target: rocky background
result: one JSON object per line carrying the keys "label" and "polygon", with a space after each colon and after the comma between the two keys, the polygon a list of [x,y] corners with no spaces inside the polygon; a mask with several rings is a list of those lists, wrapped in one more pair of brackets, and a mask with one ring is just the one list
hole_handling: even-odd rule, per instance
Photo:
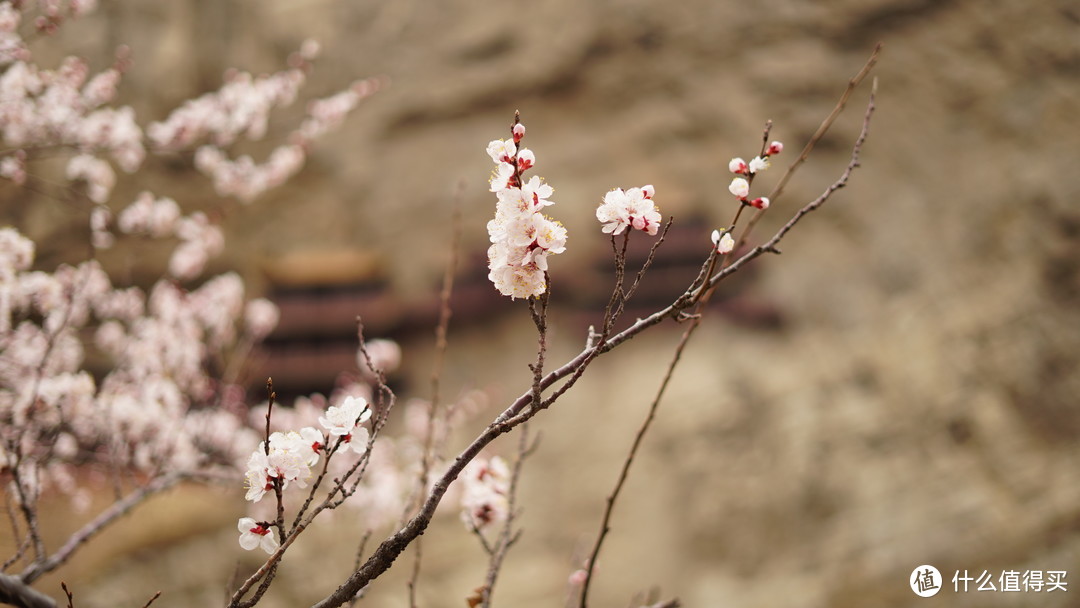
{"label": "rocky background", "polygon": [[[1074,593],[952,592],[951,585],[931,601],[914,597],[906,582],[913,567],[929,562],[946,574],[1063,569],[1080,582],[1080,172],[1080,6],[1068,1],[897,0],[745,3],[551,0],[547,2],[260,0],[108,1],[95,18],[64,32],[66,45],[106,64],[120,41],[131,45],[136,61],[122,93],[146,118],[160,118],[180,100],[217,87],[225,66],[272,72],[308,36],[324,46],[309,92],[327,93],[356,78],[382,74],[392,82],[321,144],[299,179],[247,207],[228,203],[229,250],[216,269],[240,268],[260,290],[384,276],[390,296],[409,306],[429,302],[447,255],[448,225],[455,195],[462,207],[466,256],[482,256],[494,200],[487,191],[487,140],[504,136],[515,109],[521,110],[540,175],[556,188],[552,211],[570,230],[568,252],[552,261],[556,290],[583,289],[580,270],[603,260],[607,247],[591,214],[607,189],[653,183],[661,211],[698,228],[702,256],[711,230],[731,215],[727,159],[754,156],[765,120],[789,147],[762,181],[771,186],[880,40],[878,113],[853,182],[788,238],[782,256],[765,259],[728,291],[687,352],[618,509],[595,583],[594,606],[624,606],[652,585],[692,606],[766,607],[947,606],[1069,606]],[[607,493],[680,331],[672,326],[645,336],[599,363],[573,395],[536,421],[542,444],[526,468],[522,541],[511,552],[496,598],[501,606],[561,606],[568,576],[595,534]],[[243,506],[225,493],[190,490],[168,495],[78,559],[62,577],[77,588],[79,606],[137,606],[159,588],[158,606],[217,606],[241,556],[232,527]],[[445,382],[447,394],[476,387],[490,391],[492,410],[526,388],[534,345],[524,304],[496,300],[483,320],[455,324]],[[485,575],[481,551],[452,516],[426,536],[420,606],[460,606]],[[355,550],[335,528],[316,531],[287,565],[266,606],[308,606],[345,576]],[[767,217],[764,235],[840,175],[859,127],[868,89],[866,85]],[[590,312],[571,298],[553,311],[553,362],[578,352]],[[407,355],[401,386],[422,395],[431,360],[429,333],[397,327]],[[219,205],[208,188],[163,168],[149,187],[190,207]],[[407,606],[401,574],[373,585],[370,605]],[[48,243],[63,242],[63,223],[41,211],[28,220]],[[113,199],[125,201],[147,183],[122,185]],[[58,536],[69,516],[57,505]],[[512,438],[495,447],[511,454]]]}

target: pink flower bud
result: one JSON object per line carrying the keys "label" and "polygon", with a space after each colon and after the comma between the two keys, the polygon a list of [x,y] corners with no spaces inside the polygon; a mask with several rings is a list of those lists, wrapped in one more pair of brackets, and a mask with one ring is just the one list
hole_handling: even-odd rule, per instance
{"label": "pink flower bud", "polygon": [[770,203],[769,199],[766,197],[761,197],[753,200],[749,203],[752,207],[763,210],[768,208]]}
{"label": "pink flower bud", "polygon": [[745,175],[748,170],[748,166],[746,162],[741,158],[733,158],[729,163],[728,167],[731,172],[738,175]]}
{"label": "pink flower bud", "polygon": [[524,137],[525,133],[525,128],[523,124],[519,123],[514,125],[512,131],[514,142],[517,143]]}
{"label": "pink flower bud", "polygon": [[643,195],[645,199],[652,199],[655,194],[655,189],[653,185],[649,184],[641,188]]}
{"label": "pink flower bud", "polygon": [[774,141],[770,143],[765,155],[770,156],[778,154],[783,150],[783,144],[778,141]]}

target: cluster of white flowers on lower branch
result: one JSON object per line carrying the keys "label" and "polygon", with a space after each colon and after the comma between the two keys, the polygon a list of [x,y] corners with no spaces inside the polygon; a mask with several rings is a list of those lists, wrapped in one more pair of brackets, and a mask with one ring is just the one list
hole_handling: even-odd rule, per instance
{"label": "cluster of white flowers on lower branch", "polygon": [[[306,481],[312,477],[311,468],[317,464],[321,455],[331,449],[339,451],[350,449],[357,454],[363,454],[367,449],[369,433],[362,425],[370,419],[371,411],[365,398],[349,396],[338,406],[330,406],[319,422],[328,435],[312,427],[303,427],[299,431],[275,432],[252,453],[248,461],[245,482],[247,487],[246,500],[258,503],[268,491],[284,490],[293,483],[302,488],[308,487]],[[247,517],[239,519],[240,545],[247,550],[260,547],[271,554],[279,545],[271,533],[272,524],[265,522],[257,522],[252,518]],[[335,444],[329,444],[336,437]]]}
{"label": "cluster of white flowers on lower branch", "polygon": [[490,181],[490,190],[496,194],[498,199],[495,218],[488,222],[487,227],[491,243],[488,253],[489,261],[489,278],[501,293],[513,298],[538,296],[544,293],[547,287],[546,272],[548,268],[547,256],[564,252],[567,234],[562,224],[543,215],[540,210],[555,203],[547,199],[553,194],[553,188],[535,176],[524,183],[522,175],[535,164],[535,155],[529,150],[518,146],[525,133],[525,127],[515,120],[511,140],[494,140],[488,144],[487,151],[497,166]]}

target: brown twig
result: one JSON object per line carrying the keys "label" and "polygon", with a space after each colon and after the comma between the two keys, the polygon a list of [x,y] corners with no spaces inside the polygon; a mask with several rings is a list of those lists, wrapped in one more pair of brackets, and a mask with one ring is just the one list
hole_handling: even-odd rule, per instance
{"label": "brown twig", "polygon": [[615,505],[628,476],[629,470],[644,438],[651,425],[677,365],[691,336],[699,326],[702,316],[699,314],[694,316],[690,324],[684,331],[669,363],[659,388],[649,407],[647,414],[636,434],[628,454],[623,463],[615,485],[611,493],[607,498],[599,532],[584,567],[586,575],[581,590],[579,604],[580,608],[585,608],[587,604],[588,594],[598,556],[604,541],[610,530],[610,521]]}
{"label": "brown twig", "polygon": [[631,230],[626,230],[623,234],[621,250],[617,243],[615,234],[610,236],[610,240],[614,257],[616,280],[608,303],[604,310],[604,318],[601,324],[601,340],[609,335],[616,320],[616,311],[620,303],[625,301],[626,294],[623,289],[626,267],[626,256]]}
{"label": "brown twig", "polygon": [[[521,425],[517,457],[514,463],[507,498],[507,516],[501,527],[495,546],[491,547],[477,528],[476,533],[484,541],[485,549],[489,555],[489,566],[484,585],[480,592],[482,608],[490,608],[493,589],[508,551],[520,536],[520,530],[514,532],[514,524],[516,517],[516,499],[522,467],[530,450],[528,424]],[[538,410],[542,400],[542,382],[547,350],[547,315],[551,289],[550,277],[545,273],[545,281],[547,288],[539,297],[529,300],[530,313],[537,330],[537,358],[535,363],[529,366],[533,373],[532,392],[532,407]],[[624,239],[622,258],[625,259],[626,242]],[[617,287],[616,291],[621,293],[621,288]]]}
{"label": "brown twig", "polygon": [[[329,608],[340,606],[359,590],[388,569],[409,544],[425,531],[437,507],[451,484],[460,474],[464,467],[495,439],[526,421],[553,402],[551,398],[544,401],[539,409],[526,409],[535,399],[535,387],[531,387],[516,399],[459,454],[433,486],[419,512],[404,526],[383,541],[366,562],[334,591],[315,604],[312,608]],[[583,351],[560,367],[547,373],[539,383],[539,389],[546,390],[561,380],[569,378],[573,381],[580,376],[583,367],[600,355],[608,352],[662,321],[679,317],[693,303],[697,289],[688,289],[670,305],[638,320],[629,327],[605,340],[594,342],[591,338]],[[858,163],[858,155],[867,132],[873,108],[872,96],[862,130],[852,154],[852,161],[839,179],[820,197],[803,208],[766,244],[753,249],[728,266],[706,280],[698,289],[709,289],[763,253],[778,252],[777,245],[791,228],[805,215],[825,202],[833,192],[843,186]]]}
{"label": "brown twig", "polygon": [[[669,230],[674,221],[674,217],[669,217],[658,237],[654,242],[646,258],[641,267],[636,274],[632,283],[623,293],[613,314],[612,324],[621,316],[625,309],[625,305],[634,295],[642,279],[651,266],[655,258],[656,253],[665,240]],[[625,264],[625,246],[623,252],[623,261]]]}
{"label": "brown twig", "polygon": [[[372,529],[368,529],[362,537],[357,549],[354,566],[354,570],[359,568],[362,562],[364,551],[372,533]],[[348,603],[350,608],[356,605],[356,603],[363,595],[363,589],[351,598]]]}
{"label": "brown twig", "polygon": [[20,608],[56,608],[56,601],[26,584],[17,577],[0,573],[0,604],[6,604]]}
{"label": "brown twig", "polygon": [[875,78],[859,136],[853,146],[849,163],[840,177],[815,199],[801,208],[765,243],[756,247],[716,274],[706,283],[706,287],[712,287],[745,264],[764,253],[781,253],[777,246],[783,238],[804,216],[818,208],[826,202],[834,192],[845,186],[852,173],[859,165],[859,158],[862,146],[868,134],[871,118],[874,111],[877,87]]}
{"label": "brown twig", "polygon": [[[4,572],[11,566],[20,560],[30,546],[31,542],[31,538],[28,534],[19,544],[14,554],[0,565],[0,573]],[[5,502],[5,510],[7,514],[12,533],[11,538],[15,539],[20,537],[19,530],[18,517],[12,505],[9,493],[5,492],[4,496]]]}
{"label": "brown twig", "polygon": [[[8,466],[11,472],[19,509],[27,526],[27,538],[34,550],[34,560],[32,565],[46,560],[47,553],[40,533],[37,512],[37,492],[31,491],[24,479],[23,465],[24,459],[22,439],[27,427],[16,423],[12,428],[18,428],[14,437],[4,437],[9,455]],[[87,283],[89,277],[84,275],[78,284],[73,283],[64,290],[66,304],[56,328],[47,332],[45,349],[36,367],[33,371],[34,377],[28,400],[28,408],[35,408],[46,366],[56,346],[57,339],[68,326],[78,293]],[[31,462],[32,466],[36,469],[40,466],[37,462]],[[23,578],[28,584],[34,581]]]}
{"label": "brown twig", "polygon": [[[436,417],[439,411],[441,378],[444,370],[445,356],[448,346],[447,334],[452,311],[450,302],[452,294],[462,232],[461,199],[464,184],[459,183],[453,202],[450,254],[445,267],[439,302],[439,319],[435,332],[435,358],[432,366],[431,383],[431,399],[427,408],[426,430],[421,461],[421,471],[418,477],[416,487],[416,497],[421,496],[428,484],[435,446]],[[407,585],[410,608],[416,608],[416,590],[420,573],[422,558],[422,538],[418,538],[415,543],[415,551],[412,569]],[[410,515],[413,507],[411,498],[408,502],[406,516]]]}
{"label": "brown twig", "polygon": [[[879,41],[868,60],[856,75],[850,79],[844,91],[831,112],[823,121],[804,147],[800,154],[787,169],[770,193],[768,198],[775,203],[792,177],[798,169],[807,159],[810,153],[836,120],[845,107],[851,94],[870,72],[876,64],[884,44]],[[735,249],[740,249],[748,240],[750,234],[766,210],[762,209],[757,211],[751,218],[736,244]]]}
{"label": "brown twig", "polygon": [[517,451],[517,456],[512,470],[510,483],[507,496],[507,516],[501,528],[498,540],[494,549],[490,554],[489,567],[482,593],[482,608],[490,608],[492,594],[504,561],[511,547],[521,537],[522,529],[514,530],[514,524],[519,514],[517,510],[517,495],[521,475],[525,459],[531,454],[536,445],[530,446],[529,426],[526,422],[521,428]]}
{"label": "brown twig", "polygon": [[[284,541],[286,533],[284,521],[283,484],[280,476],[273,477],[273,486],[276,502],[276,513],[275,526],[277,529],[279,543]],[[276,399],[276,393],[273,388],[273,382],[272,378],[268,378],[266,382],[266,387],[268,399],[268,404],[267,411],[265,415],[265,433],[263,446],[265,455],[270,456],[271,418],[272,412]]]}
{"label": "brown twig", "polygon": [[154,601],[160,597],[162,592],[159,590],[144,604],[142,608],[149,608]]}
{"label": "brown twig", "polygon": [[[604,540],[610,530],[610,519],[617,499],[625,483],[630,468],[644,436],[655,417],[655,413],[688,341],[694,332],[700,325],[701,318],[699,310],[683,334],[666,371],[657,394],[651,404],[647,415],[638,431],[630,450],[624,462],[612,493],[608,497],[600,528],[592,553],[585,566],[586,575],[579,603],[580,608],[586,608],[589,589],[597,559]],[[852,148],[851,159],[844,172],[822,195],[802,208],[764,245],[755,249],[759,254],[767,251],[778,252],[776,246],[783,237],[802,217],[823,205],[834,192],[845,185],[851,173],[859,164],[858,158],[867,135],[871,116],[875,108],[876,79],[871,93],[860,134]],[[706,293],[700,304],[705,304],[711,291]],[[711,280],[706,284],[714,286],[718,280]],[[715,279],[721,278],[726,268]]]}
{"label": "brown twig", "polygon": [[112,505],[69,537],[66,543],[49,557],[33,562],[18,576],[26,584],[32,583],[42,575],[51,571],[67,561],[80,546],[150,496],[168,489],[187,476],[177,473],[160,477],[137,489]]}

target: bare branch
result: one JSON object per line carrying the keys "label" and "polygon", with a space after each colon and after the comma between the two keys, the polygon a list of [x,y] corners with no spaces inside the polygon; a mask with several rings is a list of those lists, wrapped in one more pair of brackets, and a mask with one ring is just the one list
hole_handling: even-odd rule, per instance
{"label": "bare branch", "polygon": [[66,562],[81,545],[152,495],[167,490],[186,477],[182,474],[172,474],[160,477],[137,489],[99,514],[96,518],[71,535],[65,544],[53,554],[47,558],[33,562],[19,575],[19,579],[28,584],[32,583],[42,575],[51,571]]}
{"label": "bare branch", "polygon": [[859,158],[862,146],[868,134],[871,118],[875,108],[876,80],[872,89],[860,133],[853,147],[849,162],[842,175],[818,197],[800,209],[792,217],[789,221],[776,232],[770,240],[756,247],[731,264],[712,276],[703,288],[711,288],[745,264],[764,253],[781,253],[777,246],[787,233],[806,215],[823,205],[836,191],[845,186],[855,168],[859,167]]}
{"label": "bare branch", "polygon": [[161,591],[159,590],[144,604],[142,608],[149,608],[152,603],[161,596]]}
{"label": "bare branch", "polygon": [[482,593],[482,608],[491,608],[491,597],[503,563],[510,548],[521,535],[521,529],[514,531],[514,525],[519,514],[517,510],[517,495],[521,474],[525,460],[536,446],[530,442],[529,428],[526,422],[521,428],[517,450],[517,457],[514,464],[507,496],[508,501],[507,512],[507,517],[503,524],[496,546],[490,556],[489,567]]}
{"label": "bare branch", "polygon": [[56,602],[51,598],[32,588],[17,577],[0,573],[0,604],[8,604],[20,608],[56,608]]}
{"label": "bare branch", "polygon": [[584,569],[586,573],[580,597],[579,608],[585,608],[596,562],[603,543],[610,529],[610,520],[617,500],[628,476],[629,471],[644,437],[655,418],[656,412],[678,363],[690,338],[700,324],[701,316],[697,316],[684,331],[672,357],[668,364],[664,377],[644,419],[636,434],[627,457],[624,461],[614,488],[606,500],[606,505],[598,535]]}
{"label": "bare branch", "polygon": [[[816,145],[820,141],[843,110],[851,94],[870,72],[876,64],[884,44],[879,41],[870,57],[858,73],[850,79],[847,86],[832,111],[819,126],[800,154],[788,168],[770,193],[768,198],[775,202],[800,166],[805,162]],[[735,250],[741,248],[747,241],[751,232],[766,210],[762,209],[756,212],[749,222],[746,228],[736,243]]]}

